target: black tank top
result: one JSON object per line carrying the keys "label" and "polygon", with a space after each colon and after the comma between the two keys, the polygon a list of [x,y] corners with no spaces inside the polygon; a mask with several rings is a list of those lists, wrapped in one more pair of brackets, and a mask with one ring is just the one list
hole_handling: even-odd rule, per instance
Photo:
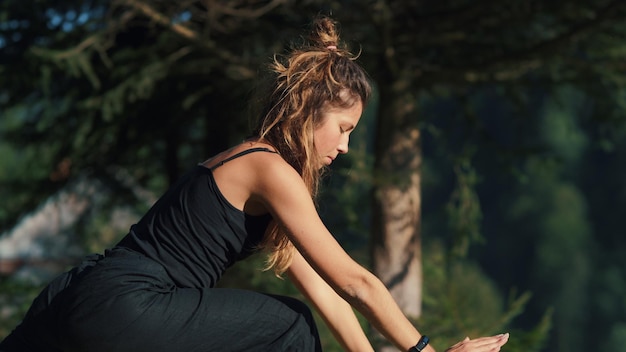
{"label": "black tank top", "polygon": [[248,256],[257,248],[272,218],[269,214],[257,216],[248,215],[228,202],[218,188],[213,175],[214,169],[235,158],[254,152],[274,152],[266,148],[251,148],[224,160],[211,168],[198,165],[185,175],[164,194],[117,245],[135,250],[160,263],[167,271],[178,287],[213,287],[226,269],[235,262]]}

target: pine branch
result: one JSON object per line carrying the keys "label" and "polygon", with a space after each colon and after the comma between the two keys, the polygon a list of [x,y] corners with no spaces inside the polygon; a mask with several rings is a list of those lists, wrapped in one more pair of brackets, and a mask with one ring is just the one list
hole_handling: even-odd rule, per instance
{"label": "pine branch", "polygon": [[[194,41],[199,41],[200,36],[197,32],[179,23],[175,23],[172,19],[157,11],[152,7],[146,3],[138,0],[124,0],[120,2],[138,11],[156,23],[165,27],[167,27],[175,33],[187,39]],[[214,47],[213,42],[208,42],[205,44]]]}
{"label": "pine branch", "polygon": [[492,59],[490,65],[497,62],[509,62],[514,61],[519,57],[531,57],[546,52],[551,52],[556,48],[560,48],[566,43],[574,41],[581,36],[592,31],[609,18],[612,14],[616,13],[620,6],[626,5],[622,0],[614,0],[603,8],[599,9],[594,17],[586,21],[581,22],[573,26],[566,31],[555,37],[536,44],[522,51],[508,53],[506,56]]}
{"label": "pine branch", "polygon": [[[469,82],[492,81],[504,82],[516,80],[528,73],[544,65],[545,61],[540,57],[550,55],[560,48],[593,31],[612,17],[625,3],[623,1],[615,0],[595,12],[597,14],[588,20],[580,22],[554,37],[538,42],[531,46],[489,58],[479,63],[464,67],[459,67],[455,69],[446,69],[446,75],[450,77],[452,81],[462,79]],[[441,72],[444,68],[431,66],[430,71],[438,71],[437,76],[441,79]],[[581,66],[585,64],[584,60],[570,59],[569,62]],[[423,66],[413,72],[418,76],[426,71]],[[614,65],[621,65],[617,61]]]}
{"label": "pine branch", "polygon": [[[241,18],[253,19],[258,18],[266,14],[275,8],[288,2],[285,0],[272,0],[271,2],[259,8],[254,9],[249,7],[237,8],[237,5],[233,5],[233,1],[228,2],[214,1],[207,1],[210,2],[209,8],[216,9],[219,13]],[[231,6],[223,6],[228,3]],[[244,4],[248,1],[243,1]]]}
{"label": "pine branch", "polygon": [[[177,23],[171,18],[160,12],[146,2],[139,0],[120,0],[118,4],[129,6],[143,15],[147,17],[155,23],[169,29],[176,34],[193,42],[201,48],[209,49],[212,54],[219,58],[230,66],[230,71],[238,73],[240,77],[247,78],[255,77],[255,72],[244,64],[241,64],[241,57],[227,50],[223,47],[218,47],[214,40],[210,40],[207,36],[203,36],[198,32],[181,23]],[[272,9],[270,8],[264,8],[255,12],[251,11],[247,12],[244,11],[240,12],[249,15],[252,13],[257,13],[261,14]],[[269,5],[277,6],[282,0],[276,0]]]}

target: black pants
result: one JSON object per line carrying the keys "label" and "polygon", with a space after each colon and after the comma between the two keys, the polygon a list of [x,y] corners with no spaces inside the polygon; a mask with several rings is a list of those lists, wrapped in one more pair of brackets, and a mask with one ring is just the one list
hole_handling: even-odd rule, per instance
{"label": "black pants", "polygon": [[289,297],[270,295],[244,290],[209,288],[179,288],[174,285],[161,265],[135,252],[119,249],[107,251],[106,256],[96,255],[88,257],[81,265],[55,279],[36,299],[23,321],[0,345],[0,352],[89,351],[115,352],[228,351],[321,351],[317,329],[309,308],[301,301]]}

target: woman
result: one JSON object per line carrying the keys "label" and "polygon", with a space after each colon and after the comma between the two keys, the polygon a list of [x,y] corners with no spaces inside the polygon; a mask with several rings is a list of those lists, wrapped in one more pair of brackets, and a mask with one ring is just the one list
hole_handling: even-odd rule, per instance
{"label": "woman", "polygon": [[[284,65],[275,59],[272,71],[277,75],[252,138],[203,162],[188,173],[163,196],[114,248],[88,258],[79,266],[55,279],[35,301],[23,321],[0,345],[2,351],[321,351],[319,337],[311,313],[305,304],[292,298],[268,295],[242,290],[213,288],[228,266],[261,248],[269,251],[269,267],[288,276],[316,308],[343,347],[349,351],[373,351],[352,310],[356,308],[387,338],[402,351],[435,351],[404,316],[381,281],[349,257],[326,228],[318,216],[314,201],[322,171],[340,154],[348,153],[349,135],[357,125],[371,90],[366,74],[349,53],[338,47],[339,38],[333,20],[322,17],[313,22],[311,46],[293,51]],[[496,351],[508,340],[508,334],[459,342],[448,351]]]}

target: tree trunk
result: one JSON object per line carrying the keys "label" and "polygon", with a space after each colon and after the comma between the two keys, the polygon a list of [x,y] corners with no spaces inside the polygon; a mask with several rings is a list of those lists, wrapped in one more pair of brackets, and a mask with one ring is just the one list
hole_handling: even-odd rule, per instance
{"label": "tree trunk", "polygon": [[[404,313],[411,318],[418,318],[421,314],[422,292],[422,275],[420,225],[421,204],[420,181],[420,167],[422,158],[420,144],[420,134],[415,116],[416,110],[416,98],[406,88],[406,82],[399,80],[386,87],[379,87],[381,92],[376,141],[375,180],[373,192],[373,200],[372,255],[374,272],[386,285]],[[380,345],[377,350],[386,350]]]}

